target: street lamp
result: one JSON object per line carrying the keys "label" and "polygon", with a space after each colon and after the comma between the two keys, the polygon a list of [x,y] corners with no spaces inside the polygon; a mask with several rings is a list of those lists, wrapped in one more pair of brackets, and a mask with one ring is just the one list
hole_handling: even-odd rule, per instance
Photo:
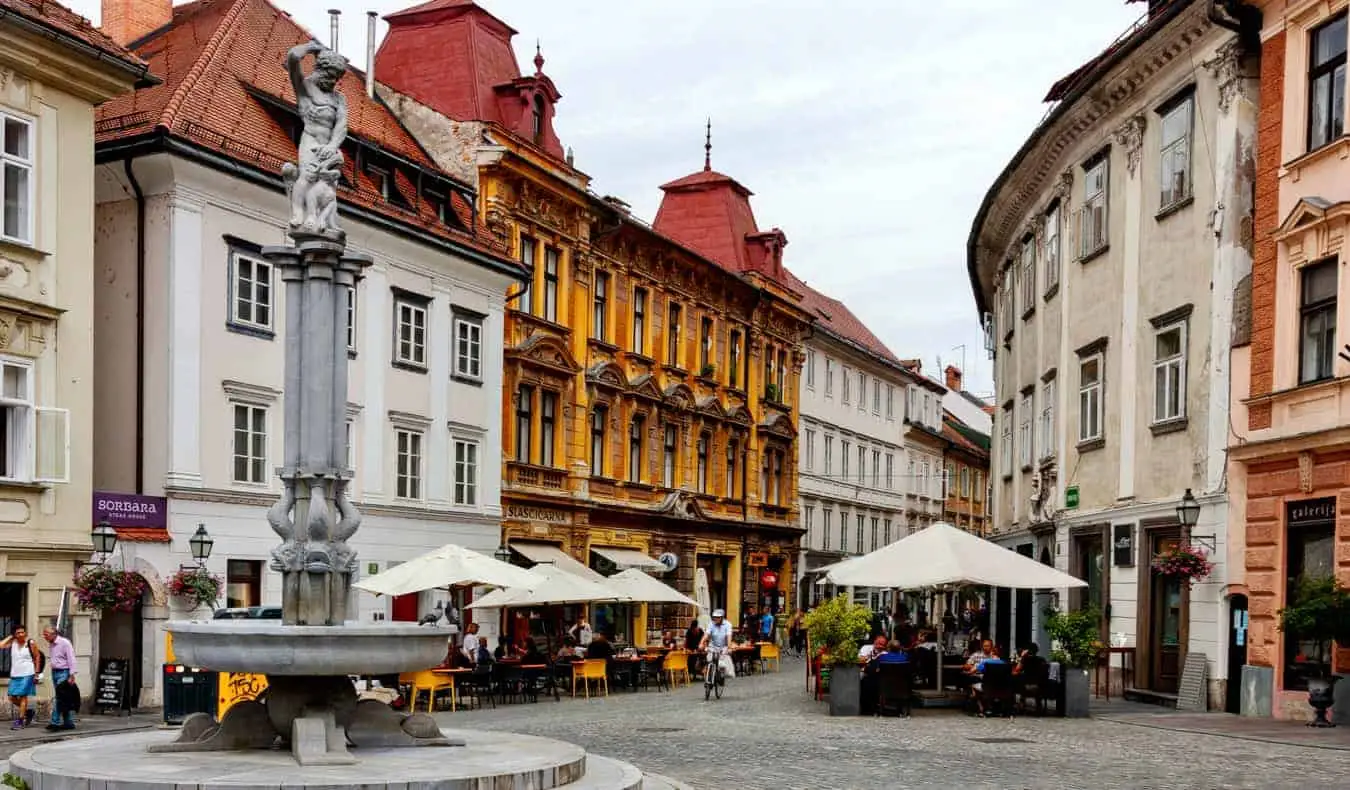
{"label": "street lamp", "polygon": [[116,531],[106,517],[93,528],[91,538],[95,553],[105,557],[113,552],[116,546],[118,537]]}
{"label": "street lamp", "polygon": [[1193,495],[1191,489],[1187,488],[1181,501],[1176,510],[1178,521],[1188,531],[1198,523],[1201,506]]}
{"label": "street lamp", "polygon": [[209,536],[204,525],[199,523],[197,530],[192,536],[189,541],[191,553],[192,557],[197,561],[199,565],[204,565],[205,561],[209,558],[215,541]]}
{"label": "street lamp", "polygon": [[509,563],[512,557],[511,552],[503,542],[494,553],[494,558],[504,563]]}

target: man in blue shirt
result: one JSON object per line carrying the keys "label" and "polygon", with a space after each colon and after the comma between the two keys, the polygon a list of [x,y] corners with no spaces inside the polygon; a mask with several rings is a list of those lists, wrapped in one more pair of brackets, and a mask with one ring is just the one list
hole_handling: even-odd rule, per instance
{"label": "man in blue shirt", "polygon": [[717,609],[712,612],[712,622],[706,630],[700,644],[700,651],[708,654],[708,670],[710,677],[715,661],[720,659],[721,654],[729,647],[731,638],[731,627],[725,620],[725,612],[721,609]]}
{"label": "man in blue shirt", "polygon": [[760,623],[760,634],[761,641],[770,642],[774,642],[773,636],[774,632],[775,617],[770,610],[766,609],[763,614]]}

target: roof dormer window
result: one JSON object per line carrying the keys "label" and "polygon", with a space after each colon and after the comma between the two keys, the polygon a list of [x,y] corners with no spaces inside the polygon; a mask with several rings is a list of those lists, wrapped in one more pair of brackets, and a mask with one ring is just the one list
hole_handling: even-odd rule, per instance
{"label": "roof dormer window", "polygon": [[367,174],[374,184],[377,190],[385,201],[390,201],[392,186],[392,174],[386,169],[376,165],[367,165]]}
{"label": "roof dormer window", "polygon": [[533,139],[536,143],[541,141],[544,133],[544,119],[545,105],[543,96],[536,94],[533,101],[532,124],[532,135]]}

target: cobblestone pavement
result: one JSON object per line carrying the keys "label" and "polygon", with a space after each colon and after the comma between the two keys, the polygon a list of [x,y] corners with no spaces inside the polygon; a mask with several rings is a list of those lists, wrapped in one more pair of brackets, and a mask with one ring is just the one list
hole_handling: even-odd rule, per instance
{"label": "cobblestone pavement", "polygon": [[952,711],[916,710],[912,719],[830,718],[824,703],[813,703],[805,690],[802,663],[785,660],[782,673],[733,679],[723,700],[706,702],[698,685],[673,692],[616,692],[610,698],[514,705],[437,716],[445,726],[507,730],[562,739],[706,790],[819,790],[926,788],[1061,790],[1257,788],[1343,786],[1350,773],[1350,752],[1286,745],[1135,726],[1096,719],[1019,718],[1014,720],[978,719]]}

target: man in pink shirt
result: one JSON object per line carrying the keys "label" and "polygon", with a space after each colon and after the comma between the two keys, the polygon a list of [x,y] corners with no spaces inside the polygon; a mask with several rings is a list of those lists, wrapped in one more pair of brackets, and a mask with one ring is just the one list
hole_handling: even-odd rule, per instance
{"label": "man in pink shirt", "polygon": [[[54,628],[49,626],[43,629],[43,637],[50,644],[49,659],[53,684],[58,700],[61,696],[62,684],[67,683],[75,684],[75,675],[76,661],[72,643]],[[54,699],[48,730],[71,730],[75,728],[72,711],[68,709],[62,710]]]}

